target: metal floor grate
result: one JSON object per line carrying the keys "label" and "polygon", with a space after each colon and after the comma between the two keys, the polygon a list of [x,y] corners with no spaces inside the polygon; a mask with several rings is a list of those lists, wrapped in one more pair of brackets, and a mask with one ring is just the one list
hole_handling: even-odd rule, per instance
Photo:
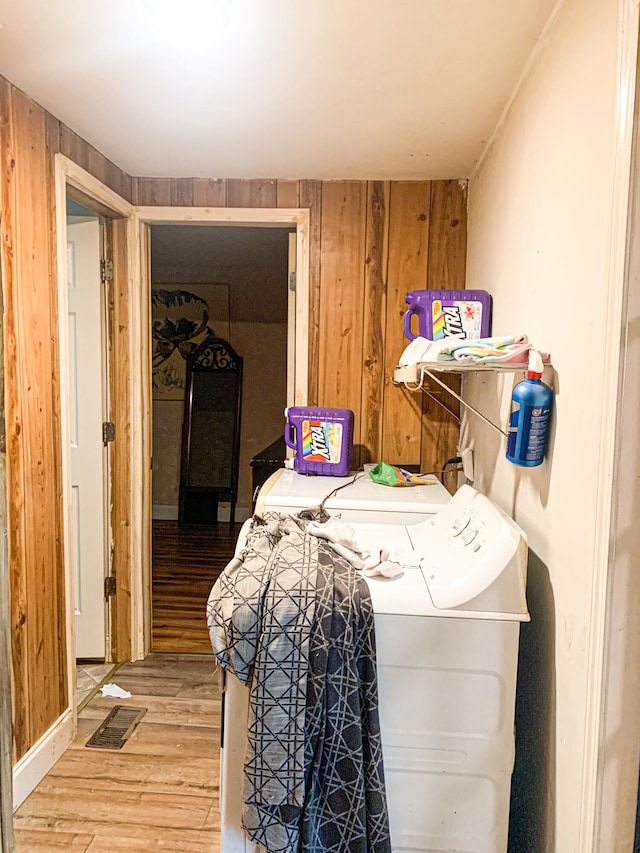
{"label": "metal floor grate", "polygon": [[147,708],[135,708],[117,705],[111,711],[104,721],[87,742],[84,747],[107,749],[120,749],[131,735],[146,712]]}

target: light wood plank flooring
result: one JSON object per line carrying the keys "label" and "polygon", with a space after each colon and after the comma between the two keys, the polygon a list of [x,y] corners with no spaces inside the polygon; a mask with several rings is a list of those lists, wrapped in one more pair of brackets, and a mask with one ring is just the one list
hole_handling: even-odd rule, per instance
{"label": "light wood plank flooring", "polygon": [[205,607],[212,585],[233,555],[236,541],[241,525],[193,526],[179,527],[177,521],[154,521],[152,543],[152,649],[157,652],[196,653],[209,653],[211,649],[206,626]]}
{"label": "light wood plank flooring", "polygon": [[[93,697],[79,715],[79,730],[74,742],[15,814],[16,853],[40,853],[63,850],[91,853],[139,853],[162,850],[215,853],[220,850],[219,781],[220,698],[213,656],[152,654],[144,661],[121,666],[112,680],[133,694],[131,699]],[[149,709],[136,730],[120,751],[87,749],[83,746],[115,703]]]}

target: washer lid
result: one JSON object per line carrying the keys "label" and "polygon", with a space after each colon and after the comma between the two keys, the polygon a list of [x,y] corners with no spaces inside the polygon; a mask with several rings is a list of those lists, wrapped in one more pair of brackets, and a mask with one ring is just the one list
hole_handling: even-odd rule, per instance
{"label": "washer lid", "polygon": [[353,475],[346,477],[318,476],[304,475],[289,469],[281,469],[263,488],[260,497],[265,510],[284,507],[307,508],[321,503],[323,499],[337,488],[345,486],[325,503],[327,509],[337,510],[344,509],[433,514],[442,509],[452,497],[435,476],[429,475],[431,485],[404,487],[389,487],[374,482],[366,471],[358,473],[357,479],[352,483]]}

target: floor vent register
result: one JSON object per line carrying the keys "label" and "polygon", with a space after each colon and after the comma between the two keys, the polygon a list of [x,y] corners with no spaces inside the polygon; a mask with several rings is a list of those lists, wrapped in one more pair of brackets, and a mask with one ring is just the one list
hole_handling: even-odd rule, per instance
{"label": "floor vent register", "polygon": [[89,748],[112,749],[121,749],[133,732],[146,712],[147,708],[135,708],[119,705],[113,708],[104,721],[84,746]]}

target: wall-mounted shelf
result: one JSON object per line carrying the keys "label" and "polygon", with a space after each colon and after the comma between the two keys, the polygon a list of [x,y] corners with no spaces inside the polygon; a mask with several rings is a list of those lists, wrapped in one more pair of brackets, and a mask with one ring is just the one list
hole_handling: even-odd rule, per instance
{"label": "wall-mounted shelf", "polygon": [[[507,432],[488,418],[465,400],[439,378],[436,373],[468,374],[482,372],[505,373],[527,372],[527,363],[476,362],[444,361],[437,362],[421,362],[409,365],[395,367],[393,379],[394,383],[401,385],[412,391],[422,391],[455,418],[459,421],[460,417],[424,386],[425,376],[432,380],[456,399],[466,408],[472,412],[504,437],[508,436]],[[548,367],[552,363],[545,361],[543,366]]]}
{"label": "wall-mounted shelf", "polygon": [[[482,372],[500,372],[504,373],[521,371],[525,372],[528,368],[526,363],[517,364],[496,362],[492,363],[451,361],[439,361],[435,362],[424,362],[403,366],[397,366],[394,370],[393,383],[400,384],[407,382],[419,383],[424,371],[460,374]],[[544,367],[549,366],[550,362],[545,362]]]}

